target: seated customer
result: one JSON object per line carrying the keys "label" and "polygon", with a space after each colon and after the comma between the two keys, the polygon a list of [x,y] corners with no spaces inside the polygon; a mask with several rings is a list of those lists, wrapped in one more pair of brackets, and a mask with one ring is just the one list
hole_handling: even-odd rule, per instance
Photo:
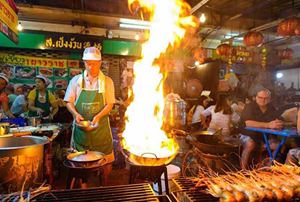
{"label": "seated customer", "polygon": [[201,114],[209,105],[210,100],[212,100],[211,98],[207,96],[201,95],[196,105],[193,106],[190,110],[188,114],[187,121],[189,125],[191,125],[192,130],[196,130],[200,129],[203,124],[201,124]]}
{"label": "seated customer", "polygon": [[[229,99],[227,94],[220,94],[218,97],[216,105],[211,106],[204,110],[201,114],[201,121],[205,129],[206,127],[208,131],[216,132],[220,130],[222,130],[222,134],[223,140],[231,139],[230,138],[230,130],[232,114],[231,103]],[[207,116],[208,116],[211,115],[211,120],[208,126],[205,120]]]}
{"label": "seated customer", "polygon": [[249,163],[251,153],[255,151],[258,152],[258,157],[260,157],[260,151],[263,138],[262,134],[260,133],[251,132],[246,130],[245,127],[266,128],[276,129],[280,129],[283,127],[283,123],[280,119],[281,119],[280,113],[272,106],[270,104],[271,96],[271,92],[267,89],[261,88],[257,90],[255,98],[255,102],[250,102],[252,103],[246,105],[244,110],[241,116],[241,133],[250,137],[246,141],[242,152],[241,163],[241,169],[248,169]]}
{"label": "seated customer", "polygon": [[[292,149],[290,149],[287,155],[287,157],[285,163],[291,165],[300,165],[300,147]],[[297,122],[297,130],[299,134],[300,132],[300,110],[298,111]]]}

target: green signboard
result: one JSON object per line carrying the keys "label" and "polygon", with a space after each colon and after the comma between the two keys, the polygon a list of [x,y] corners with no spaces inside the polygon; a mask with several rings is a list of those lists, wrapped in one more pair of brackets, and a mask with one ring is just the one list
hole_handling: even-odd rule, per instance
{"label": "green signboard", "polygon": [[[17,44],[13,43],[13,42],[3,35],[0,35],[0,47],[18,48],[31,49],[38,49],[42,50],[46,48],[47,49],[51,49],[51,47],[46,47],[45,45],[47,40],[52,33],[19,33],[19,43]],[[140,56],[141,50],[141,45],[137,42],[133,41],[117,40],[103,40],[102,49],[103,54],[115,55],[130,56]],[[72,50],[71,52],[72,58],[69,59],[81,59],[82,50]],[[70,39],[71,40],[70,36],[75,36],[72,34],[65,34],[61,33],[60,35]],[[96,36],[91,36],[91,40],[95,41]],[[88,42],[89,36],[84,35]],[[57,33],[53,33],[53,37],[57,35]],[[101,37],[98,37],[100,41],[101,41]],[[52,48],[57,50],[57,47]]]}
{"label": "green signboard", "polygon": [[45,38],[45,36],[41,34],[25,33],[19,33],[19,43],[17,44],[13,43],[13,42],[3,35],[0,35],[0,47],[20,48],[21,48],[28,49],[26,48],[33,49],[42,49]]}
{"label": "green signboard", "polygon": [[141,46],[138,42],[130,41],[109,40],[108,40],[104,40],[103,43],[103,48],[102,53],[105,54],[117,55],[128,56],[140,56],[141,52]]}

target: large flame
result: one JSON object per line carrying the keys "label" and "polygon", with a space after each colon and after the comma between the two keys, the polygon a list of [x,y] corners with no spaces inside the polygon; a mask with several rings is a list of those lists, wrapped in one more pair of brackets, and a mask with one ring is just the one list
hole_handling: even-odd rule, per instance
{"label": "large flame", "polygon": [[129,0],[129,5],[138,3],[141,8],[150,12],[150,19],[151,23],[148,40],[142,46],[142,59],[138,61],[134,64],[134,73],[135,77],[132,89],[134,96],[132,103],[128,107],[126,113],[126,127],[123,133],[123,147],[136,156],[149,157],[154,157],[154,155],[158,158],[167,158],[177,153],[178,146],[172,138],[169,138],[167,134],[162,130],[164,101],[163,92],[163,81],[164,77],[160,67],[154,64],[169,47],[176,47],[184,36],[187,28],[191,26],[197,25],[193,16],[188,16],[189,6],[181,0]]}

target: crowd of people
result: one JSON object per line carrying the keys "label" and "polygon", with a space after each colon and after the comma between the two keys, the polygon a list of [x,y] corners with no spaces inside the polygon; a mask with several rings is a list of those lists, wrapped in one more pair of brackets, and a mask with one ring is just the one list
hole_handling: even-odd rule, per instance
{"label": "crowd of people", "polygon": [[[111,171],[114,158],[111,129],[108,115],[111,111],[116,101],[114,95],[114,87],[112,79],[104,75],[101,70],[101,53],[96,47],[90,47],[85,49],[83,56],[85,71],[81,74],[74,77],[70,82],[66,91],[61,89],[53,93],[47,89],[49,82],[48,78],[42,75],[35,76],[35,88],[32,89],[25,85],[11,85],[6,75],[0,73],[0,119],[4,118],[29,117],[38,117],[42,118],[44,122],[69,123],[74,122],[72,132],[72,136],[70,146],[77,151],[93,150],[102,152],[106,161],[106,166],[104,166],[104,180],[107,185],[108,175]],[[271,103],[271,92],[262,86],[258,86],[255,90],[254,96],[250,98],[242,98],[237,96],[233,96],[228,93],[220,93],[214,101],[209,95],[201,95],[196,105],[190,108],[187,120],[187,125],[191,126],[191,130],[207,130],[213,133],[221,134],[222,140],[227,143],[232,142],[234,138],[238,138],[243,148],[240,163],[242,169],[249,169],[253,157],[257,160],[261,160],[263,148],[263,139],[261,134],[248,131],[244,127],[249,127],[275,129],[282,129],[286,120],[291,116],[286,114],[292,114],[292,117],[298,117],[298,130],[300,130],[300,113],[298,113],[298,109],[284,113],[280,106],[274,107]],[[286,155],[286,163],[297,163],[300,159],[300,148],[296,140],[287,146],[282,151],[285,160]],[[97,126],[93,131],[84,131],[79,125],[82,120],[88,120],[92,126]],[[278,144],[279,139],[273,137],[268,140],[274,144]]]}
{"label": "crowd of people", "polygon": [[[4,74],[0,74],[0,119],[9,118],[17,118],[40,117],[44,122],[65,123],[69,123],[73,120],[69,113],[66,109],[66,104],[62,101],[65,94],[65,90],[61,89],[58,90],[53,93],[47,89],[49,82],[48,78],[42,75],[37,75],[35,78],[35,88],[32,88],[26,85],[18,84],[12,85],[9,81],[8,77]],[[63,120],[60,115],[63,111],[64,113]]]}
{"label": "crowd of people", "polygon": [[[235,142],[237,137],[243,149],[241,154],[240,163],[242,169],[248,169],[255,162],[260,163],[262,160],[262,154],[264,149],[263,145],[263,137],[261,133],[253,132],[245,129],[245,127],[263,128],[279,130],[283,128],[286,121],[290,122],[292,118],[294,122],[292,125],[296,125],[297,109],[292,105],[284,108],[280,106],[274,107],[274,101],[271,96],[271,91],[259,85],[255,90],[253,97],[243,98],[222,93],[218,95],[216,101],[208,104],[209,97],[201,96],[198,105],[191,107],[188,118],[188,122],[191,126],[191,130],[207,130],[216,133],[222,133],[222,141],[229,143]],[[300,159],[300,148],[293,148],[299,146],[297,138],[290,139],[282,148],[282,149],[279,153],[277,160],[288,163],[297,163]],[[271,148],[274,152],[280,141],[280,138],[274,136],[270,136],[269,140]],[[300,131],[300,117],[297,123]]]}

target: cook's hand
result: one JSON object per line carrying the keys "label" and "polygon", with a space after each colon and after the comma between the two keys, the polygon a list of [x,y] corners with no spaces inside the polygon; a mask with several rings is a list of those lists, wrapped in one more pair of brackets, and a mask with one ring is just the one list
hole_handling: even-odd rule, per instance
{"label": "cook's hand", "polygon": [[42,108],[37,108],[36,112],[37,112],[38,115],[42,115],[44,111],[45,110],[40,109]]}
{"label": "cook's hand", "polygon": [[283,127],[283,122],[281,120],[275,119],[277,120],[274,120],[268,123],[269,127],[269,128],[274,129],[282,129]]}
{"label": "cook's hand", "polygon": [[78,113],[77,113],[74,118],[77,124],[78,122],[79,124],[79,122],[84,120],[84,118]]}
{"label": "cook's hand", "polygon": [[51,114],[49,114],[49,116],[43,118],[46,119],[53,120],[53,117],[55,117]]}
{"label": "cook's hand", "polygon": [[95,125],[98,124],[98,123],[100,119],[100,117],[98,116],[94,116],[94,117],[91,123],[93,124],[91,125]]}

